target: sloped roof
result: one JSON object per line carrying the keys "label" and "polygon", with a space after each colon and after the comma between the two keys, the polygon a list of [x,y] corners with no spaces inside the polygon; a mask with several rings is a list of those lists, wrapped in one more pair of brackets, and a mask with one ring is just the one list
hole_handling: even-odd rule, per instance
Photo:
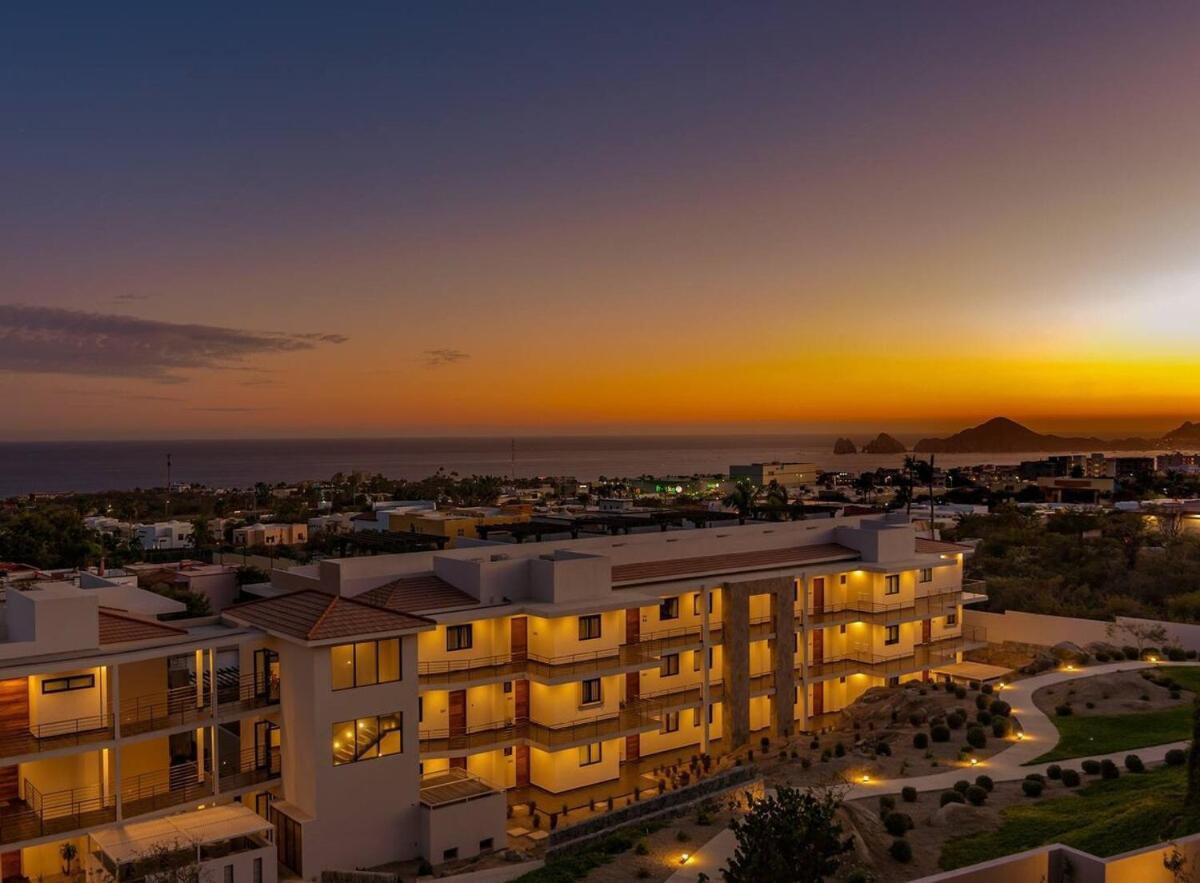
{"label": "sloped roof", "polygon": [[99,644],[104,645],[139,641],[187,634],[186,630],[152,620],[144,619],[116,609],[100,607],[99,612]]}
{"label": "sloped roof", "polygon": [[315,590],[304,590],[233,606],[223,613],[231,619],[272,632],[308,641],[321,641],[409,630],[431,625],[432,621],[355,599],[331,595]]}
{"label": "sloped roof", "polygon": [[713,572],[723,573],[763,569],[778,565],[857,559],[860,554],[855,550],[836,543],[810,545],[683,558],[621,564],[612,567],[612,578],[614,582],[650,581]]}
{"label": "sloped roof", "polygon": [[416,613],[478,605],[479,601],[469,594],[457,588],[434,574],[430,572],[399,578],[356,597],[360,600],[395,611],[410,613]]}

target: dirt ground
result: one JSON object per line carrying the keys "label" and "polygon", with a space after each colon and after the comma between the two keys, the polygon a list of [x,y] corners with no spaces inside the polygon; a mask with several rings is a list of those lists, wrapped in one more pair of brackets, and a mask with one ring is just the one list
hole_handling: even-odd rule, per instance
{"label": "dirt ground", "polygon": [[1069,702],[1074,716],[1087,716],[1152,711],[1192,704],[1194,694],[1184,689],[1178,699],[1172,699],[1169,690],[1151,683],[1138,671],[1127,671],[1099,677],[1084,678],[1043,688],[1035,692],[1033,699],[1038,708],[1051,717],[1055,716],[1055,707]]}
{"label": "dirt ground", "polygon": [[[613,861],[592,871],[586,878],[589,883],[623,883],[636,879],[665,881],[679,868],[682,854],[693,852],[729,826],[733,814],[729,807],[729,799],[717,799],[708,803],[707,819],[703,819],[695,808],[675,818],[669,819],[663,828],[642,838],[647,854],[639,855],[636,849],[616,856]],[[698,818],[707,823],[700,824]]]}

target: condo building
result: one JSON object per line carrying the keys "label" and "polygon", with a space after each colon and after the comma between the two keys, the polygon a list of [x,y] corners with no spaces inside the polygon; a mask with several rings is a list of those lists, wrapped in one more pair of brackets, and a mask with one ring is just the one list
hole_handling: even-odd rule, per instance
{"label": "condo building", "polygon": [[674,758],[728,753],[764,735],[816,731],[869,688],[916,678],[954,677],[971,642],[961,629],[961,606],[983,597],[963,590],[963,546],[919,537],[904,517],[877,516],[725,527],[514,545],[479,543],[445,551],[335,559],[275,574],[264,598],[234,605],[207,619],[161,622],[130,599],[127,610],[102,607],[97,593],[58,582],[7,591],[0,657],[0,844],[5,876],[61,873],[64,841],[75,844],[79,862],[123,876],[164,845],[191,850],[227,883],[273,883],[278,867],[311,880],[323,870],[362,868],[422,856],[435,864],[505,846],[506,804],[579,805],[635,789],[643,773]]}

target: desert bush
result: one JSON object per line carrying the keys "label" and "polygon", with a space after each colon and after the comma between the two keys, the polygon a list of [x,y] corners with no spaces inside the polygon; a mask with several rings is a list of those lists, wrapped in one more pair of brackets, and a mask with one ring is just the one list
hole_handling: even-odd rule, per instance
{"label": "desert bush", "polygon": [[1145,771],[1145,765],[1138,755],[1134,754],[1129,754],[1124,759],[1124,765],[1127,770],[1132,773],[1141,773]]}
{"label": "desert bush", "polygon": [[984,731],[981,727],[973,727],[967,731],[967,741],[970,746],[977,749],[981,749],[985,747],[987,743],[987,737]]}
{"label": "desert bush", "polygon": [[1022,790],[1025,795],[1034,798],[1038,797],[1043,793],[1044,785],[1040,782],[1028,779],[1022,782]]}
{"label": "desert bush", "polygon": [[1046,771],[1046,775],[1049,779],[1056,780],[1061,779],[1061,767],[1056,764],[1051,764]]}
{"label": "desert bush", "polygon": [[1090,759],[1082,761],[1081,766],[1084,773],[1090,775],[1095,775],[1101,772],[1101,765],[1099,761]]}
{"label": "desert bush", "polygon": [[942,743],[949,742],[951,736],[949,727],[945,723],[931,727],[930,737],[933,742],[940,742]]}
{"label": "desert bush", "polygon": [[983,788],[973,784],[964,794],[968,802],[975,806],[982,806],[986,801],[989,793]]}
{"label": "desert bush", "polygon": [[1061,716],[1071,716],[1073,712],[1072,706],[1068,703],[1059,704],[1055,709],[1056,715]]}
{"label": "desert bush", "polygon": [[916,788],[911,786],[904,786],[901,792],[902,799],[906,802],[916,802],[918,795]]}
{"label": "desert bush", "polygon": [[1166,764],[1170,766],[1176,766],[1183,765],[1187,759],[1187,752],[1183,749],[1170,749],[1166,754],[1164,759]]}
{"label": "desert bush", "polygon": [[1121,774],[1115,763],[1111,760],[1106,759],[1100,762],[1100,774],[1103,779],[1109,780],[1118,778]]}
{"label": "desert bush", "polygon": [[959,791],[953,790],[942,791],[939,803],[943,807],[950,803],[965,803],[965,797]]}
{"label": "desert bush", "polygon": [[929,737],[925,732],[919,732],[913,735],[912,743],[915,749],[923,750],[928,747]]}
{"label": "desert bush", "polygon": [[889,849],[889,854],[897,861],[901,863],[907,863],[911,861],[913,853],[912,846],[906,839],[899,838],[894,840]]}
{"label": "desert bush", "polygon": [[994,789],[994,782],[989,776],[985,775],[976,776],[975,785],[984,789],[985,791],[990,792]]}
{"label": "desert bush", "polygon": [[888,833],[895,837],[903,837],[907,831],[913,828],[914,824],[910,816],[905,813],[899,812],[892,812],[883,818],[884,826]]}
{"label": "desert bush", "polygon": [[1078,787],[1081,781],[1081,778],[1079,772],[1073,769],[1066,769],[1062,771],[1062,781],[1065,786],[1070,787]]}

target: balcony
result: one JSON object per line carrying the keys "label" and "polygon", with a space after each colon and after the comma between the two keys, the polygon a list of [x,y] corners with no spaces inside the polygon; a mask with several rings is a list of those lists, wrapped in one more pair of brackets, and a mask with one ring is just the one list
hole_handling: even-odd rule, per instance
{"label": "balcony", "polygon": [[[211,691],[206,688],[200,692],[194,684],[128,698],[121,701],[120,730],[122,736],[140,735],[158,730],[188,725],[211,717]],[[219,680],[217,689],[218,715],[232,714],[265,708],[278,704],[280,700],[279,680],[274,678],[264,682],[253,674],[247,674],[223,682]]]}
{"label": "balcony", "polygon": [[0,733],[0,757],[13,757],[50,752],[61,749],[110,740],[114,738],[113,716],[106,714],[66,720],[37,725],[19,731]]}
{"label": "balcony", "polygon": [[861,595],[856,598],[828,604],[819,609],[810,609],[807,616],[808,627],[824,627],[858,621],[874,625],[890,624],[944,616],[964,601],[963,592],[957,588],[942,591],[920,594],[908,601],[890,603],[877,601],[870,595]]}
{"label": "balcony", "polygon": [[274,748],[265,753],[253,747],[242,749],[238,757],[228,759],[222,755],[219,762],[220,768],[219,782],[221,790],[225,792],[261,784],[280,778],[281,772],[281,757],[279,748]]}
{"label": "balcony", "polygon": [[121,787],[123,818],[128,818],[188,803],[211,796],[213,791],[211,774],[200,780],[194,763],[175,765],[165,769],[151,771],[122,780]]}
{"label": "balcony", "polygon": [[27,780],[23,784],[22,799],[8,801],[8,805],[0,808],[0,843],[9,844],[50,836],[57,836],[110,823],[116,819],[115,800],[111,794],[104,794],[100,785],[43,793]]}
{"label": "balcony", "polygon": [[421,688],[450,688],[474,682],[531,678],[542,683],[577,680],[581,678],[644,668],[657,664],[657,660],[645,652],[640,644],[624,644],[617,647],[591,652],[548,656],[529,653],[522,657],[506,654],[457,660],[421,662],[418,667]]}
{"label": "balcony", "polygon": [[910,651],[901,651],[895,654],[878,654],[868,650],[854,650],[840,656],[809,663],[808,672],[809,680],[822,680],[854,674],[863,674],[879,677],[893,677],[909,674],[935,666],[955,661],[957,653],[967,648],[965,639],[959,635],[953,635],[927,643],[915,645]]}

